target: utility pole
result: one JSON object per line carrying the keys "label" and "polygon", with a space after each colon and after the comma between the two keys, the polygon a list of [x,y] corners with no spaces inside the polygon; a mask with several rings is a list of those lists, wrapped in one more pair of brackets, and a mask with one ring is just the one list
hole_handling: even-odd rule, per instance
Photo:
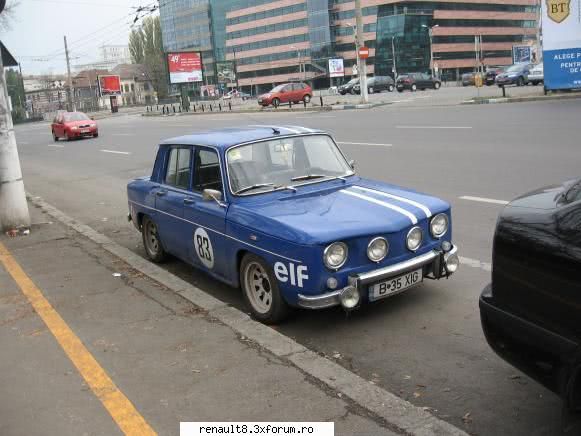
{"label": "utility pole", "polygon": [[359,71],[360,87],[361,103],[368,103],[367,74],[366,59],[359,59],[359,48],[364,46],[363,24],[361,6],[361,0],[355,0],[356,28],[356,42],[357,46],[356,55],[359,60]]}
{"label": "utility pole", "polygon": [[2,231],[8,231],[30,227],[30,217],[25,193],[13,124],[11,113],[8,109],[8,98],[7,85],[1,55],[0,57],[0,110],[0,224]]}
{"label": "utility pole", "polygon": [[69,111],[72,107],[72,111],[76,111],[76,106],[72,97],[72,83],[70,65],[69,55],[66,36],[64,36],[64,42],[66,59],[67,67],[67,108]]}

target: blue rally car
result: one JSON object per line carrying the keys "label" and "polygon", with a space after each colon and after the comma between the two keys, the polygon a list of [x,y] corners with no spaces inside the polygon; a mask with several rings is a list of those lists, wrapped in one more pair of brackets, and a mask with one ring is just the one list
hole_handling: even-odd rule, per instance
{"label": "blue rally car", "polygon": [[446,278],[458,269],[457,247],[452,244],[450,205],[440,199],[396,186],[359,177],[329,134],[316,130],[292,126],[250,126],[200,133],[166,140],[160,146],[151,177],[138,178],[128,184],[129,217],[142,233],[145,249],[151,261],[162,262],[169,253],[233,286],[242,288],[244,297],[253,316],[266,323],[278,322],[287,315],[291,307],[318,309],[339,305],[350,311],[364,304],[397,294],[428,279]]}

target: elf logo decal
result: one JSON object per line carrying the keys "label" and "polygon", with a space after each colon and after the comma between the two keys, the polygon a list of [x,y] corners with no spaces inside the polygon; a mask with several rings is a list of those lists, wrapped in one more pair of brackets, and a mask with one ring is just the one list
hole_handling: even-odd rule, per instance
{"label": "elf logo decal", "polygon": [[212,269],[214,265],[214,257],[212,244],[210,239],[205,229],[201,228],[197,228],[193,236],[194,248],[199,259],[202,263],[205,266],[209,269]]}
{"label": "elf logo decal", "polygon": [[290,263],[288,267],[282,262],[276,262],[274,265],[274,270],[276,278],[281,282],[284,283],[288,282],[290,279],[290,284],[293,286],[303,287],[303,281],[307,281],[309,277],[307,273],[307,266],[301,265],[295,266],[295,263]]}

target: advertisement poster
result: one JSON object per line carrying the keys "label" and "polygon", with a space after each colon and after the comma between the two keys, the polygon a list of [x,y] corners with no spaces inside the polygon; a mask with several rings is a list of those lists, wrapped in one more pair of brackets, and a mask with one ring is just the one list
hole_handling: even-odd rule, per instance
{"label": "advertisement poster", "polygon": [[520,45],[518,46],[513,46],[513,64],[530,63],[532,62],[532,47],[529,45]]}
{"label": "advertisement poster", "polygon": [[344,77],[345,73],[344,68],[344,63],[342,58],[337,58],[333,59],[329,59],[329,77],[333,78],[334,77]]}
{"label": "advertisement poster", "polygon": [[122,93],[121,86],[120,76],[116,75],[104,75],[102,76],[98,76],[99,91],[101,96],[121,96]]}
{"label": "advertisement poster", "polygon": [[168,53],[167,57],[170,82],[172,84],[199,82],[203,81],[202,66],[202,62],[201,53],[197,52],[177,52],[175,53]]}
{"label": "advertisement poster", "polygon": [[217,76],[219,83],[224,83],[231,84],[236,82],[236,76],[235,71],[234,62],[230,61],[223,61],[221,62],[216,62]]}
{"label": "advertisement poster", "polygon": [[581,88],[581,0],[542,0],[542,9],[543,47],[544,77],[544,82],[547,89],[562,89]]}

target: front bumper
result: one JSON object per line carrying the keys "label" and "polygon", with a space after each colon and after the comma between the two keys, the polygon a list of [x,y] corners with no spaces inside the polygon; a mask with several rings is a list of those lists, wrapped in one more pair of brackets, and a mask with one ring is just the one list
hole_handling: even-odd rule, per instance
{"label": "front bumper", "polygon": [[367,272],[349,276],[349,286],[344,288],[317,295],[310,295],[298,294],[298,306],[310,309],[321,309],[339,305],[341,304],[341,294],[348,289],[355,288],[362,297],[369,285],[409,272],[422,267],[432,267],[430,272],[434,272],[434,278],[438,279],[449,275],[444,267],[445,263],[445,258],[452,255],[456,255],[458,250],[458,246],[453,246],[449,252],[445,253],[440,250],[434,250],[403,262]]}

